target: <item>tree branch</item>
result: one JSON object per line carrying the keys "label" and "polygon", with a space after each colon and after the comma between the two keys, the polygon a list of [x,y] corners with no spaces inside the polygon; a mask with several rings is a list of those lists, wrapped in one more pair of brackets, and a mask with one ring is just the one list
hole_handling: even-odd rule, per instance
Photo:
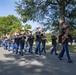
{"label": "tree branch", "polygon": [[73,0],[65,0],[66,2],[65,6],[66,6]]}
{"label": "tree branch", "polygon": [[60,1],[59,0],[55,0],[59,3],[60,5]]}
{"label": "tree branch", "polygon": [[46,3],[46,4],[51,5],[49,4],[58,5],[58,3],[54,3],[51,1],[47,0]]}
{"label": "tree branch", "polygon": [[65,0],[67,4],[67,2],[69,1]]}

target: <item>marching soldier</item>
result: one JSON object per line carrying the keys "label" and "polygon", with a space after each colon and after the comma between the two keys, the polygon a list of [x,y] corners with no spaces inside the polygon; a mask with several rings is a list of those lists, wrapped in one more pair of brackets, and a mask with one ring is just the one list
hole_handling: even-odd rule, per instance
{"label": "marching soldier", "polygon": [[24,47],[24,48],[25,53],[28,49],[28,33],[26,31],[25,35],[26,37]]}
{"label": "marching soldier", "polygon": [[42,51],[41,52],[45,51],[43,52],[46,53],[45,47],[46,43],[46,39],[45,32],[42,31],[41,36],[42,47]]}
{"label": "marching soldier", "polygon": [[19,37],[20,37],[19,43],[20,47],[20,55],[24,56],[23,55],[23,51],[25,42],[26,36],[24,34],[24,30],[21,30]]}
{"label": "marching soldier", "polygon": [[30,31],[30,35],[28,36],[29,48],[29,52],[32,53],[33,53],[32,49],[34,40],[34,36],[32,35],[32,31]]}
{"label": "marching soldier", "polygon": [[6,37],[7,33],[4,37],[4,49],[7,50],[7,35]]}
{"label": "marching soldier", "polygon": [[55,55],[58,55],[56,49],[57,41],[56,43],[57,38],[55,34],[55,30],[54,32],[53,30],[51,38],[52,39],[52,43],[53,49],[52,48],[51,53],[52,55],[54,51]]}
{"label": "marching soldier", "polygon": [[[64,53],[65,51],[68,59],[69,64],[70,63],[72,63],[72,61],[69,54],[68,45],[68,40],[70,39],[72,43],[72,39],[73,40],[71,35],[69,33],[69,29],[66,25],[65,29],[63,26],[63,28],[65,31],[62,30],[62,34],[60,39],[62,44],[63,48],[60,53],[58,57],[61,61],[62,60]],[[65,25],[65,24],[64,23],[64,25]]]}
{"label": "marching soldier", "polygon": [[11,36],[12,42],[12,48],[13,54],[16,50],[16,55],[18,53],[19,43],[20,38],[19,37],[19,33],[17,32],[16,31],[12,37]]}
{"label": "marching soldier", "polygon": [[10,34],[7,34],[7,47],[8,51],[10,51],[11,41]]}
{"label": "marching soldier", "polygon": [[41,54],[40,48],[41,42],[41,31],[40,27],[37,28],[36,37],[36,49],[35,53],[38,54],[42,55]]}

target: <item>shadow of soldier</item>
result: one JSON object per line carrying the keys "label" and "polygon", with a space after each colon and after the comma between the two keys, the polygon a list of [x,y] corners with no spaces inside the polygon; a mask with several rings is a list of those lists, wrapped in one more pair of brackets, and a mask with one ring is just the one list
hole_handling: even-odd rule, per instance
{"label": "shadow of soldier", "polygon": [[[75,75],[76,73],[76,66],[75,68],[76,63],[70,64],[65,61],[66,60],[65,58],[63,62],[63,59],[62,61],[58,60],[58,57],[54,55],[50,55],[49,51],[47,54],[39,55],[34,54],[30,54],[28,53],[23,56],[21,56],[18,54],[16,55],[12,53],[8,54],[4,54],[5,60],[4,59],[0,61],[0,75],[6,75],[4,74],[9,75],[62,75],[60,74],[65,75]],[[75,58],[75,55],[72,55],[72,58]],[[8,58],[7,60],[5,59]]]}

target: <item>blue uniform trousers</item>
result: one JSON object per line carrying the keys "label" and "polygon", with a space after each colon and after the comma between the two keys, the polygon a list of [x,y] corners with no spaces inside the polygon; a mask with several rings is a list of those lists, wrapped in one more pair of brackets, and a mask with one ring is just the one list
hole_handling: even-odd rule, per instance
{"label": "blue uniform trousers", "polygon": [[11,44],[9,43],[7,43],[7,48],[9,52],[10,50],[10,48]]}
{"label": "blue uniform trousers", "polygon": [[25,53],[28,49],[27,50],[28,47],[28,42],[25,42],[24,47]]}
{"label": "blue uniform trousers", "polygon": [[69,62],[71,59],[69,54],[68,45],[69,44],[63,44],[63,48],[59,55],[60,58],[62,58],[64,54],[65,51]]}
{"label": "blue uniform trousers", "polygon": [[[18,52],[18,44],[16,43],[12,43],[12,48],[13,54],[16,50],[16,55]],[[15,51],[14,52],[14,50],[15,50]]]}
{"label": "blue uniform trousers", "polygon": [[45,42],[42,42],[42,51],[41,52],[45,51],[43,52],[46,53],[45,46]]}
{"label": "blue uniform trousers", "polygon": [[4,48],[6,51],[7,47],[7,42],[4,42]]}
{"label": "blue uniform trousers", "polygon": [[33,43],[29,43],[29,52],[32,52]]}
{"label": "blue uniform trousers", "polygon": [[57,54],[56,49],[56,44],[52,44],[53,48],[51,51],[51,55],[54,51],[55,55]]}
{"label": "blue uniform trousers", "polygon": [[20,55],[23,55],[24,44],[21,44],[20,42]]}
{"label": "blue uniform trousers", "polygon": [[35,53],[38,54],[38,52],[41,56],[40,46],[41,42],[37,41],[36,44],[36,49]]}

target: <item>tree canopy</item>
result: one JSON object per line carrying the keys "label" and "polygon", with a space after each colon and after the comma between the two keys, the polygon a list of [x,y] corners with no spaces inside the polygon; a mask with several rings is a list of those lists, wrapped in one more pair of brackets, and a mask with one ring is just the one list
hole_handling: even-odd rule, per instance
{"label": "tree canopy", "polygon": [[20,13],[23,22],[25,22],[29,20],[37,21],[38,22],[43,24],[47,29],[51,29],[51,27],[54,27],[55,29],[59,29],[59,20],[61,20],[65,21],[65,19],[68,23],[70,25],[75,28],[76,28],[76,18],[75,20],[76,16],[76,10],[75,12],[76,8],[76,0],[21,0],[17,2],[16,3],[16,10],[18,13],[19,15]]}
{"label": "tree canopy", "polygon": [[7,15],[9,16],[0,17],[0,33],[3,34],[9,33],[14,29],[15,31],[16,28],[20,28],[21,24],[20,20],[16,17],[13,15]]}
{"label": "tree canopy", "polygon": [[[9,16],[0,17],[0,35],[8,33],[11,34],[17,30],[22,30],[23,25],[21,23],[20,19],[17,17],[13,15],[7,15]],[[32,28],[31,25],[25,24],[24,26],[24,30],[27,31]]]}
{"label": "tree canopy", "polygon": [[24,26],[23,24],[23,28],[25,32],[31,31],[29,30],[33,27],[29,24],[25,24]]}
{"label": "tree canopy", "polygon": [[37,22],[41,23],[44,27],[45,31],[46,29],[49,30],[54,29],[58,31],[60,29],[61,25],[61,21],[66,21],[69,26],[71,34],[72,32],[73,34],[74,38],[76,34],[74,33],[76,29],[76,0],[19,0],[21,1],[17,1],[16,4],[16,10],[18,14],[20,14],[21,17],[23,22],[25,22],[29,20],[37,21]]}

